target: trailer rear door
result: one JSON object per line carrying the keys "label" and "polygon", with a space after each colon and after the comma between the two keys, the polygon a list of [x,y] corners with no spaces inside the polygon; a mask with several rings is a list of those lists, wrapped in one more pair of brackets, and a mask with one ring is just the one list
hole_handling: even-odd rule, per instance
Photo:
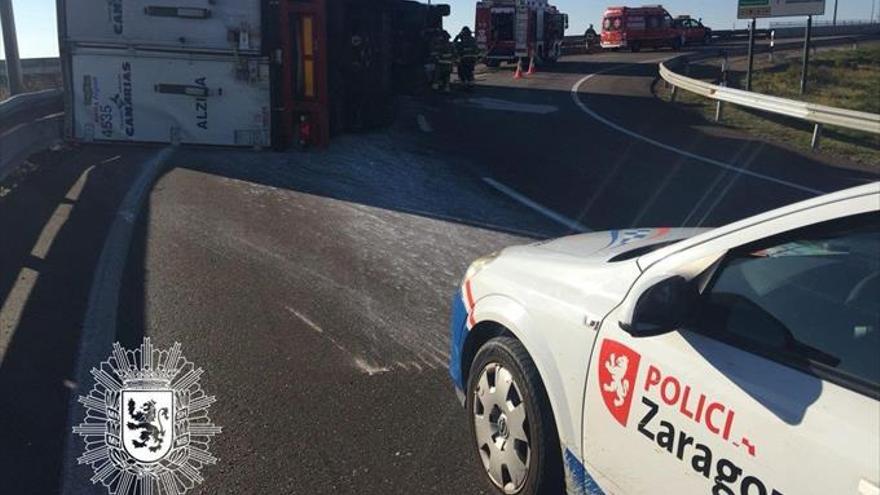
{"label": "trailer rear door", "polygon": [[162,47],[183,50],[214,50],[258,53],[261,48],[261,0],[64,0],[62,32],[65,41],[81,44],[128,45],[143,47]]}
{"label": "trailer rear door", "polygon": [[122,141],[222,145],[265,146],[269,144],[270,128],[270,95],[268,61],[256,58],[245,59],[210,55],[189,55],[183,58],[179,53],[127,51],[77,47],[72,54],[71,70],[72,74],[67,90],[73,138],[85,141]]}

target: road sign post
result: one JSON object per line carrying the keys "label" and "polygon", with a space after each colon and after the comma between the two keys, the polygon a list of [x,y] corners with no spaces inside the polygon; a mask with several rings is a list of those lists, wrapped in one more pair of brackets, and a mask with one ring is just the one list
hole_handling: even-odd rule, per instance
{"label": "road sign post", "polygon": [[775,42],[775,30],[771,30],[770,35],[769,54],[768,58],[771,63],[774,62]]}
{"label": "road sign post", "polygon": [[801,95],[805,94],[807,87],[807,82],[809,63],[812,29],[812,16],[808,16],[805,32],[805,39],[803,55],[802,72],[800,87],[800,93]]}
{"label": "road sign post", "polygon": [[746,91],[752,91],[752,83],[754,59],[755,38],[756,24],[756,19],[752,18],[749,28],[748,58],[748,62],[746,80]]}
{"label": "road sign post", "polygon": [[[757,18],[789,17],[796,16],[807,16],[807,21],[801,84],[801,95],[806,91],[806,79],[808,74],[809,52],[811,44],[812,24],[812,15],[824,15],[826,0],[738,0],[738,19],[750,19],[748,59],[748,69],[746,79],[746,89],[751,92],[754,50],[754,41],[756,22]],[[837,0],[835,0],[835,20],[836,18]],[[772,59],[773,41],[771,41],[771,61]]]}

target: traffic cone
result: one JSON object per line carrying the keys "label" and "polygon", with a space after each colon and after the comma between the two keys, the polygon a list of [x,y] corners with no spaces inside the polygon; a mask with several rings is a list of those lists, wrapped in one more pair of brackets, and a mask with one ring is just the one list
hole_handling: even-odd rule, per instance
{"label": "traffic cone", "polygon": [[517,65],[515,73],[513,77],[513,79],[522,79],[523,77],[522,64],[522,59],[519,59]]}
{"label": "traffic cone", "polygon": [[526,75],[534,75],[536,72],[535,60],[534,56],[530,58],[530,63],[527,73],[526,71]]}

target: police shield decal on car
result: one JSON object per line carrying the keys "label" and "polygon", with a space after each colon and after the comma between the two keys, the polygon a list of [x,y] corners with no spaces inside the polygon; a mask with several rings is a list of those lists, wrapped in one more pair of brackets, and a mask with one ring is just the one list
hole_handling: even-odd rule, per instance
{"label": "police shield decal on car", "polygon": [[628,347],[616,341],[606,339],[602,344],[600,355],[599,379],[601,384],[602,397],[609,411],[618,423],[626,428],[632,402],[640,360],[640,355]]}

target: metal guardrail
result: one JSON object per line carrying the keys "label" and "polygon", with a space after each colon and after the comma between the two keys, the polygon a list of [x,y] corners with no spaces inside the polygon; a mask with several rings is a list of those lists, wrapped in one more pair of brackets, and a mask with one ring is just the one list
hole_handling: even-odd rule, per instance
{"label": "metal guardrail", "polygon": [[[747,39],[750,33],[748,29],[734,29],[730,30],[711,30],[713,40],[717,40],[740,39],[740,38]],[[766,39],[770,37],[770,29],[756,29],[755,34],[756,39]]]}
{"label": "metal guardrail", "polygon": [[[867,26],[880,24],[877,20],[860,19],[862,20],[839,20],[835,21],[831,20],[812,20],[813,27],[822,27],[829,26],[833,27],[842,26]],[[796,21],[792,22],[769,22],[770,29],[774,29],[794,27],[804,28],[806,25],[806,21]]]}
{"label": "metal guardrail", "polygon": [[63,138],[63,95],[61,90],[47,90],[38,92],[21,94],[0,102],[0,181],[4,178],[32,154],[47,148]]}
{"label": "metal guardrail", "polygon": [[[51,57],[47,58],[35,58],[21,59],[22,76],[43,75],[61,75],[61,65],[60,58],[56,57]],[[0,79],[6,79],[6,60],[0,60]]]}
{"label": "metal guardrail", "polygon": [[665,62],[660,64],[660,77],[674,88],[678,88],[717,101],[716,121],[721,119],[722,102],[811,122],[814,126],[812,145],[813,149],[818,148],[823,125],[846,128],[880,135],[880,115],[865,112],[843,109],[773,96],[722,86],[691,78],[672,71]]}

